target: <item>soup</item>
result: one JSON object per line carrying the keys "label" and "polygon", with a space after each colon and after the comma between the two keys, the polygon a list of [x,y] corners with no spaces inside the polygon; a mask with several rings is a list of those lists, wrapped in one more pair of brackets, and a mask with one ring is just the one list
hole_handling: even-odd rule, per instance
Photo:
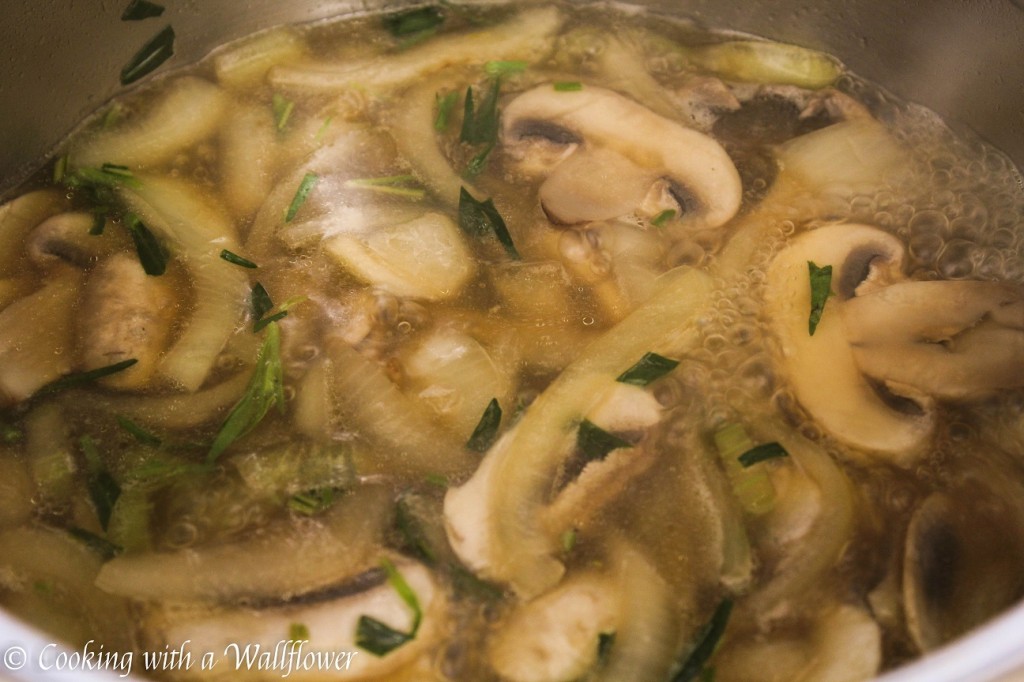
{"label": "soup", "polygon": [[[952,641],[1017,601],[1023,593],[1024,309],[1020,226],[1024,197],[1017,171],[999,152],[953,134],[933,115],[859,80],[828,55],[602,6],[441,7],[266,32],[221,48],[196,67],[164,76],[107,105],[65,142],[43,171],[0,208],[0,558],[3,607],[69,645],[27,653],[42,670],[103,669],[159,679],[616,680],[863,680]],[[124,75],[131,81],[170,48],[159,41]]]}

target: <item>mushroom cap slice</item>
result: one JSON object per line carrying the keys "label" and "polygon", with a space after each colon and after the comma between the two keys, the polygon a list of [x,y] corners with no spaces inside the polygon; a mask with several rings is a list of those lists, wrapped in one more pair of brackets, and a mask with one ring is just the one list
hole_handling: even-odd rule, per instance
{"label": "mushroom cap slice", "polygon": [[[701,227],[718,227],[733,217],[740,207],[742,188],[738,172],[722,146],[708,136],[659,115],[621,94],[589,85],[576,92],[558,92],[547,83],[520,94],[505,107],[502,122],[502,140],[514,157],[527,158],[531,143],[539,141],[546,157],[556,160],[540,190],[543,209],[554,221],[566,224],[618,217],[626,205],[631,209],[638,207],[652,184],[664,177],[676,188],[680,206]],[[580,198],[602,195],[602,209],[585,210]],[[576,147],[569,155],[552,154],[551,146]]]}
{"label": "mushroom cap slice", "polygon": [[[808,318],[811,307],[808,260],[820,266],[834,265],[833,290],[839,289],[837,298],[853,295],[859,287],[874,286],[882,276],[871,273],[871,260],[889,260],[885,254],[903,254],[902,246],[896,238],[870,226],[848,224],[826,226],[799,236],[773,260],[767,271],[766,311],[777,340],[782,362],[781,373],[786,376],[796,398],[824,430],[841,441],[868,452],[889,455],[897,464],[908,465],[922,448],[935,426],[931,398],[901,399],[869,380],[858,365],[842,317],[833,310],[840,302],[828,301],[814,334],[808,334]],[[861,265],[863,278],[853,274]]]}

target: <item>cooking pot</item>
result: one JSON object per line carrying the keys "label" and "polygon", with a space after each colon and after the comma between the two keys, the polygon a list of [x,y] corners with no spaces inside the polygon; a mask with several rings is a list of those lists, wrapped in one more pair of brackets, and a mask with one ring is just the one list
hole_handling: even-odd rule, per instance
{"label": "cooking pot", "polygon": [[[956,129],[976,135],[1004,151],[1021,168],[1024,161],[1024,0],[923,0],[895,3],[884,0],[848,0],[840,2],[717,0],[635,0],[660,13],[689,18],[709,27],[727,28],[815,48],[837,55],[853,72],[881,84],[902,99],[920,103],[938,112]],[[312,21],[344,13],[361,13],[408,3],[403,0],[167,0],[164,16],[135,23],[119,20],[127,2],[59,2],[55,0],[4,0],[0,30],[0,197],[39,166],[39,160],[85,116],[121,90],[118,78],[122,65],[163,26],[171,23],[177,35],[174,57],[161,71],[198,60],[216,45],[275,24]],[[1024,603],[979,630],[909,666],[883,676],[885,682],[928,682],[1015,679],[1014,670],[1024,679]],[[40,671],[33,663],[49,639],[0,612],[0,680],[119,679],[110,673]],[[16,671],[19,653],[26,652],[29,664]]]}

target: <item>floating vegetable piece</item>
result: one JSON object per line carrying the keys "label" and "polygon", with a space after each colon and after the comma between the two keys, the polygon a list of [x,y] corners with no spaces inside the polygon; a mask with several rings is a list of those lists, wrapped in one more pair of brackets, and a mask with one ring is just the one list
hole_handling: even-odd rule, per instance
{"label": "floating vegetable piece", "polygon": [[701,68],[711,71],[725,79],[758,83],[790,85],[812,89],[822,88],[832,84],[842,74],[842,69],[835,59],[823,53],[793,45],[766,41],[743,40],[725,42],[706,46],[684,49],[684,54],[695,64]]}
{"label": "floating vegetable piece", "polygon": [[675,194],[679,214],[693,226],[716,227],[730,220],[739,208],[742,190],[738,173],[725,150],[710,137],[672,121],[619,94],[603,88],[591,87],[578,91],[556,92],[549,86],[539,86],[516,97],[505,108],[502,118],[502,139],[507,153],[517,159],[528,159],[538,145],[565,148],[565,153],[548,171],[540,190],[540,202],[549,219],[560,224],[573,224],[619,217],[637,210],[652,187],[661,180],[668,183]]}
{"label": "floating vegetable piece", "polygon": [[456,297],[475,270],[473,258],[465,245],[457,227],[448,217],[438,213],[427,213],[410,221],[384,226],[364,234],[344,234],[328,239],[324,244],[325,250],[347,270],[360,279],[397,295],[434,300],[442,300]]}
{"label": "floating vegetable piece", "polygon": [[[898,240],[879,229],[863,225],[845,224],[821,227],[796,238],[769,265],[766,300],[774,332],[780,342],[780,371],[786,376],[800,405],[832,436],[872,456],[882,455],[906,467],[921,454],[934,426],[935,398],[967,399],[996,390],[1024,384],[1024,367],[1018,361],[1024,354],[1024,291],[996,282],[948,281],[907,281],[903,272],[904,248]],[[832,262],[838,274],[831,285],[836,294],[831,313],[822,317],[812,338],[807,332],[807,317],[812,293],[807,284],[807,261]]]}
{"label": "floating vegetable piece", "polygon": [[120,76],[121,85],[127,85],[147,75],[155,70],[174,54],[174,45],[175,35],[172,27],[168,25],[141,48],[121,71]]}
{"label": "floating vegetable piece", "polygon": [[511,258],[518,260],[520,256],[515,247],[504,220],[494,205],[493,200],[489,198],[483,201],[478,201],[463,186],[460,191],[458,212],[459,224],[463,231],[469,234],[479,236],[485,236],[493,233]]}

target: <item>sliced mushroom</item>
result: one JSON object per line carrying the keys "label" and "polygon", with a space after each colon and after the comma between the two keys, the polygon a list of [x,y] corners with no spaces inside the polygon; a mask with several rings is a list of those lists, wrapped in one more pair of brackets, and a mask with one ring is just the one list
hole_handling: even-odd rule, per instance
{"label": "sliced mushroom", "polygon": [[117,254],[106,259],[90,273],[84,290],[82,304],[77,313],[81,364],[86,367],[101,367],[132,359],[137,363],[123,371],[103,378],[104,385],[114,388],[136,390],[145,387],[155,375],[161,355],[168,345],[175,312],[175,294],[171,283],[165,277],[149,277],[135,256],[126,254]]}
{"label": "sliced mushroom", "polygon": [[[993,617],[1024,596],[1024,579],[1019,568],[1024,562],[1024,531],[1020,505],[1002,497],[993,487],[978,480],[971,480],[951,492],[936,492],[929,495],[915,511],[907,531],[903,571],[903,593],[907,627],[914,642],[924,651],[930,651],[952,640]],[[1003,472],[991,472],[991,476],[1003,476]]]}
{"label": "sliced mushroom", "polygon": [[80,212],[58,214],[44,221],[32,231],[27,240],[26,247],[30,260],[44,269],[55,264],[70,264],[81,268],[85,268],[110,251],[113,241],[105,231],[103,236],[90,234],[97,218],[93,214]]}
{"label": "sliced mushroom", "polygon": [[666,182],[676,198],[677,210],[699,227],[714,227],[726,223],[739,209],[742,191],[738,172],[723,148],[710,137],[661,116],[622,95],[603,88],[588,86],[577,92],[560,92],[545,84],[521,94],[508,104],[503,114],[502,137],[507,152],[512,158],[529,159],[535,151],[553,163],[540,188],[540,204],[552,222],[569,225],[614,218],[636,211],[653,185]]}
{"label": "sliced mushroom", "polygon": [[[934,428],[934,398],[972,398],[996,389],[1024,385],[1024,303],[1021,290],[999,283],[962,281],[908,282],[903,273],[904,247],[895,237],[869,225],[843,224],[823,227],[795,238],[769,265],[765,305],[779,344],[782,368],[799,403],[831,436],[862,451],[883,454],[899,464],[908,466],[921,451]],[[807,329],[811,302],[808,263],[833,267],[833,292],[813,335]]]}

